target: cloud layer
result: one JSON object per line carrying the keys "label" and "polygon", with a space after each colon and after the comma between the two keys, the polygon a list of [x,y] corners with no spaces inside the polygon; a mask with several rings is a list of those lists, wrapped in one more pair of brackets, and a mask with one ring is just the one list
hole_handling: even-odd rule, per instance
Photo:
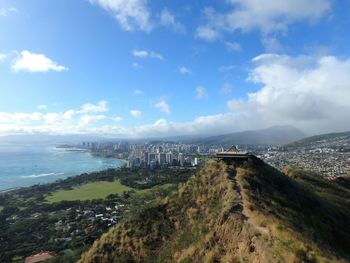
{"label": "cloud layer", "polygon": [[308,1],[300,0],[286,0],[280,1],[270,0],[266,0],[263,4],[259,1],[253,0],[227,0],[227,2],[230,7],[230,11],[225,13],[218,12],[212,8],[206,8],[204,11],[204,16],[206,17],[207,23],[198,27],[197,30],[197,36],[206,40],[212,41],[220,38],[223,33],[228,32],[233,32],[238,30],[242,32],[246,32],[254,30],[258,30],[263,34],[268,34],[274,32],[285,32],[288,30],[288,26],[293,23],[305,20],[312,22],[316,21],[326,14],[330,10],[331,2],[330,0],[312,0]]}
{"label": "cloud layer", "polygon": [[[220,114],[201,116],[186,122],[174,122],[160,119],[151,124],[132,127],[123,127],[115,123],[121,121],[121,117],[108,117],[109,110],[107,101],[101,101],[95,104],[89,103],[84,104],[77,110],[72,109],[61,112],[50,112],[14,113],[0,112],[0,134],[41,132],[39,133],[81,133],[104,134],[119,137],[143,137],[194,134],[213,134],[230,132],[247,129],[255,129],[267,127],[273,125],[292,125],[310,133],[350,130],[350,124],[347,120],[350,109],[350,58],[343,59],[332,56],[315,57],[311,56],[293,56],[272,54],[262,54],[252,59],[252,64],[247,81],[257,86],[257,91],[247,94],[247,100],[227,100],[227,111]],[[152,105],[166,114],[170,114],[170,108],[165,98]],[[197,99],[207,98],[208,94],[203,86],[198,86],[195,91]],[[135,109],[130,111],[130,115],[137,119],[144,119],[143,113],[139,110]],[[223,87],[222,91],[227,97],[231,91],[231,85],[227,83]],[[40,106],[40,110],[48,110]]]}
{"label": "cloud layer", "polygon": [[138,30],[147,31],[147,32],[151,30],[153,26],[150,20],[150,12],[148,8],[146,0],[89,0],[90,3],[98,5],[112,14],[113,16],[123,29],[127,31]]}
{"label": "cloud layer", "polygon": [[346,121],[350,108],[349,100],[350,96],[350,59],[342,59],[332,56],[315,57],[307,56],[301,56],[293,57],[285,55],[267,54],[263,54],[253,59],[254,67],[251,71],[248,81],[262,86],[257,92],[248,94],[248,101],[239,101],[233,100],[228,102],[228,107],[237,113],[244,114],[246,119],[246,123],[255,123],[260,126],[264,125],[283,124],[291,124],[310,132],[336,130],[345,130],[350,129],[350,124]]}

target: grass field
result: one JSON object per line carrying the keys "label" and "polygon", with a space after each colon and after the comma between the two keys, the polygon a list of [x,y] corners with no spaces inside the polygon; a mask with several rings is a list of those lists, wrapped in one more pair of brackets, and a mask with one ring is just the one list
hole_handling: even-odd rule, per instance
{"label": "grass field", "polygon": [[136,190],[134,189],[123,185],[118,181],[113,182],[99,181],[100,182],[89,183],[78,187],[71,190],[61,190],[54,192],[46,197],[46,201],[49,203],[53,203],[62,201],[85,200],[102,199],[106,198],[109,194],[120,194],[125,191],[132,190]]}

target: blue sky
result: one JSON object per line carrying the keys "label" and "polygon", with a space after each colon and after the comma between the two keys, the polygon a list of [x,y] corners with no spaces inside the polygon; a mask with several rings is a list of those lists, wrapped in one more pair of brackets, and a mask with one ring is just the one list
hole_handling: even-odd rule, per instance
{"label": "blue sky", "polygon": [[111,135],[118,137],[139,137],[196,134],[214,134],[279,125],[293,125],[310,134],[350,129],[350,125],[344,120],[350,112],[350,33],[350,3],[346,1],[316,0],[305,1],[301,0],[263,1],[247,0],[189,1],[104,0],[62,0],[58,1],[34,0],[29,1],[1,0],[0,8],[0,134],[39,133],[62,134],[82,133]]}

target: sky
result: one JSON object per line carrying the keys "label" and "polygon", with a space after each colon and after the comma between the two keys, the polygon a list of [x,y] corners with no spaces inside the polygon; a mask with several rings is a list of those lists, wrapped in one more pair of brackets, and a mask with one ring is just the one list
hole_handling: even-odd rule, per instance
{"label": "sky", "polygon": [[0,0],[0,135],[17,134],[84,134],[105,135],[124,138],[185,135],[207,135],[265,128],[275,125],[291,125],[310,135],[331,132],[350,130],[350,1],[338,0],[264,0],[218,0],[214,1],[162,0]]}

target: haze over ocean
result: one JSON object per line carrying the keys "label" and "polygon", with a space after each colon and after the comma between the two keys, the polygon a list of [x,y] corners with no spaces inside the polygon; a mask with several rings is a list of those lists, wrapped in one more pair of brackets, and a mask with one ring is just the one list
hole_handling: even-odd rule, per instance
{"label": "haze over ocean", "polygon": [[110,159],[94,157],[88,152],[76,151],[70,151],[66,149],[57,148],[53,145],[13,144],[2,144],[0,146],[0,191],[17,187],[21,187],[52,182],[61,179],[87,172],[99,171],[108,168],[115,167],[119,167],[123,164],[123,160]]}

